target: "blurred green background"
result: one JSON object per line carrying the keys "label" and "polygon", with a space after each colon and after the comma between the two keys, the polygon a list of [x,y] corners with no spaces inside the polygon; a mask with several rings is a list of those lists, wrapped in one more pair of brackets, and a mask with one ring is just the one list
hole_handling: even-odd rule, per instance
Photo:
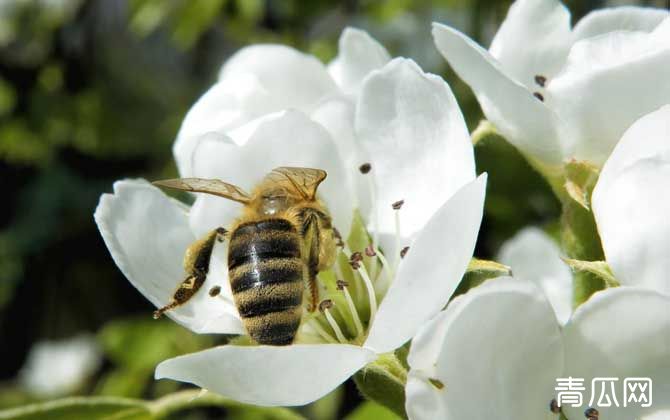
{"label": "blurred green background", "polygon": [[[154,179],[177,175],[170,149],[182,119],[195,100],[212,84],[223,61],[242,46],[262,41],[289,44],[327,61],[335,56],[338,35],[346,25],[366,29],[393,54],[414,58],[425,70],[443,75],[453,88],[472,130],[482,115],[469,89],[454,76],[433,46],[429,31],[431,21],[448,22],[487,46],[509,7],[510,1],[474,0],[413,1],[407,0],[376,1],[150,0],[3,0],[0,4],[0,180],[4,194],[0,224],[0,409],[66,395],[103,395],[154,399],[184,386],[172,381],[153,381],[153,367],[163,359],[214,345],[223,339],[213,336],[197,336],[166,320],[152,321],[152,307],[122,276],[107,251],[91,217],[101,193],[109,192],[115,179],[138,177]],[[552,228],[560,209],[547,186],[511,147],[501,142],[477,145],[477,170],[490,172],[485,218],[476,253],[478,257],[491,258],[502,242],[527,223]],[[62,390],[38,391],[29,380],[28,354],[35,343],[78,336],[94,346],[91,365],[83,380]],[[354,386],[349,383],[324,400],[300,410],[309,418],[382,418],[375,407],[356,408],[362,403]],[[175,418],[260,418],[266,414],[248,407],[198,408],[179,413]],[[568,1],[575,20],[605,1]],[[645,3],[668,7],[666,0]]]}

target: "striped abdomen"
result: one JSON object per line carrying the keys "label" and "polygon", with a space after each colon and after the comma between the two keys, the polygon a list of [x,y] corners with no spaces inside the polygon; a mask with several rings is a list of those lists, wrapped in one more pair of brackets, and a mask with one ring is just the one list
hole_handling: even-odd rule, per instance
{"label": "striped abdomen", "polygon": [[301,257],[300,237],[296,229],[287,219],[269,219],[241,224],[232,232],[229,245],[228,258],[229,277],[235,302],[247,332],[258,344],[281,345],[291,344],[299,326],[302,313],[303,281],[303,270],[304,264]]}

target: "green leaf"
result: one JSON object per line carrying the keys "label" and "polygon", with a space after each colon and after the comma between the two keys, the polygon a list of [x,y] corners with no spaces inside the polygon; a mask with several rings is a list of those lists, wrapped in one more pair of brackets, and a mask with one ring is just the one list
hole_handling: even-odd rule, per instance
{"label": "green leaf", "polygon": [[72,397],[43,403],[33,404],[4,411],[0,411],[0,419],[25,420],[40,420],[44,419],[57,420],[85,419],[90,420],[147,420],[153,418],[151,414],[142,401],[130,399],[110,397]]}
{"label": "green leaf", "polygon": [[187,330],[173,322],[166,320],[153,320],[147,313],[146,317],[132,318],[110,322],[101,330],[98,337],[106,354],[118,365],[131,370],[147,370],[152,371],[159,362],[168,358],[187,353],[194,352],[207,347],[211,344],[211,339],[205,336],[192,334]]}
{"label": "green leaf", "polygon": [[586,210],[590,211],[590,205],[591,195],[599,175],[599,171],[597,167],[588,162],[582,161],[572,160],[565,165],[565,181],[564,186],[570,198],[571,198]]}
{"label": "green leaf", "polygon": [[344,420],[397,420],[401,418],[392,411],[385,407],[376,403],[370,401],[366,401],[358,406],[355,410],[348,415]]}
{"label": "green leaf", "polygon": [[405,386],[407,377],[407,371],[393,353],[387,353],[382,355],[374,362],[369,364],[355,374],[353,378],[359,390],[366,398],[384,406],[403,418],[408,418],[405,409]]}

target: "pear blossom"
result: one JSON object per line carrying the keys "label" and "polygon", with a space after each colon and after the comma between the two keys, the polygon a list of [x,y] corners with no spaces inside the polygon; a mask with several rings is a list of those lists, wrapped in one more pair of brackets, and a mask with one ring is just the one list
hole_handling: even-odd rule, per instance
{"label": "pear blossom", "polygon": [[670,11],[658,9],[633,7],[609,8],[591,12],[571,28],[569,11],[558,0],[518,0],[512,6],[487,51],[462,33],[450,27],[435,22],[433,32],[436,46],[458,75],[472,88],[488,120],[514,145],[546,175],[560,174],[561,166],[568,159],[588,161],[599,167],[603,164],[626,128],[636,119],[670,101],[670,80],[664,73],[670,66]]}
{"label": "pear blossom", "polygon": [[622,284],[649,288],[670,296],[670,258],[670,224],[667,219],[670,212],[670,195],[667,190],[670,177],[670,103],[636,121],[624,134],[604,166],[592,194],[591,203],[606,259],[618,281]]}
{"label": "pear blossom", "polygon": [[31,347],[24,365],[19,372],[19,382],[27,391],[39,397],[50,398],[66,395],[76,391],[95,371],[100,366],[102,355],[93,337],[86,335],[81,335],[70,338],[59,340],[47,340],[38,342]]}
{"label": "pear blossom", "polygon": [[[364,31],[353,28],[345,28],[339,40],[339,54],[326,66],[315,57],[284,45],[272,44],[257,44],[243,48],[228,59],[220,69],[217,82],[194,104],[185,117],[174,144],[173,151],[180,174],[184,177],[191,176],[192,153],[201,135],[211,132],[226,132],[231,131],[261,117],[288,109],[297,109],[321,121],[324,114],[340,113],[339,117],[343,122],[333,121],[332,125],[353,122],[351,99],[358,93],[363,78],[372,71],[385,65],[391,58],[385,48]],[[337,142],[346,144],[341,149],[346,156],[351,152],[350,138],[343,136]],[[244,137],[233,136],[233,141],[243,141]],[[325,123],[328,131],[337,128]],[[247,129],[253,129],[254,125],[247,125]]]}
{"label": "pear blossom", "polygon": [[[540,288],[529,280],[508,278],[493,279],[453,300],[446,309],[422,328],[413,340],[408,359],[410,367],[406,388],[406,409],[410,419],[482,419],[499,418],[558,419],[558,414],[551,411],[551,406],[559,404],[558,378],[574,377],[583,380],[582,404],[576,407],[561,403],[563,414],[570,420],[582,419],[589,404],[600,412],[600,418],[619,420],[660,418],[670,407],[670,369],[667,362],[670,351],[670,298],[653,291],[631,287],[619,287],[598,292],[577,309],[563,329],[558,322],[551,305]],[[651,408],[631,403],[624,407],[622,381],[628,377],[645,377],[653,380],[653,397]],[[599,377],[619,377],[617,396],[620,406],[605,407],[597,405],[600,389],[591,389],[592,380]]]}
{"label": "pear blossom", "polygon": [[514,277],[532,282],[542,290],[553,307],[556,317],[563,326],[567,322],[572,312],[572,274],[569,267],[560,259],[561,254],[558,244],[539,228],[527,227],[520,231],[512,238],[502,244],[496,260],[512,268]]}
{"label": "pear blossom", "polygon": [[[482,216],[486,174],[476,177],[472,147],[463,117],[447,84],[437,76],[424,73],[412,60],[400,59],[374,64],[384,55],[365,33],[344,31],[339,57],[330,66],[330,75],[315,59],[280,46],[255,46],[241,51],[225,64],[216,90],[236,89],[227,79],[245,70],[247,80],[262,81],[267,100],[259,100],[260,105],[269,105],[272,95],[284,102],[300,98],[304,107],[285,102],[270,110],[251,106],[260,97],[239,93],[240,114],[228,125],[223,123],[229,104],[202,97],[185,119],[174,151],[182,175],[222,179],[248,190],[273,168],[283,165],[322,168],[329,174],[317,192],[332,214],[334,227],[346,235],[356,210],[365,222],[373,242],[364,249],[351,249],[345,241],[339,249],[342,261],[364,253],[374,264],[336,264],[333,269],[319,274],[323,311],[305,315],[294,344],[283,347],[229,344],[163,361],[156,369],[156,377],[188,382],[243,402],[264,405],[303,405],[323,396],[371,361],[409,341],[421,325],[440,311],[460,281],[472,255]],[[126,180],[115,183],[113,194],[104,194],[94,216],[111,255],[130,282],[158,308],[166,303],[185,274],[179,263],[187,246],[204,233],[229,224],[240,214],[241,205],[220,198],[198,195],[192,208],[172,199],[144,180]],[[230,288],[226,264],[226,242],[216,243],[202,292],[166,315],[197,333],[245,334]],[[319,101],[323,93],[313,85],[341,90],[331,98]],[[219,285],[220,293],[213,298],[205,291]],[[265,52],[276,65],[267,66]]]}

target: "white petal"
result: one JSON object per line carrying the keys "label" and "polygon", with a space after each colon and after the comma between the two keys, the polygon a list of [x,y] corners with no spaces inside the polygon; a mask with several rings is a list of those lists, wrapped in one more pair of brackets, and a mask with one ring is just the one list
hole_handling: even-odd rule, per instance
{"label": "white petal", "polygon": [[[131,283],[155,306],[161,307],[168,303],[180,282],[184,279],[185,273],[181,264],[185,250],[195,239],[188,225],[188,216],[183,205],[167,197],[158,189],[143,181],[119,181],[114,184],[114,194],[103,194],[95,213],[95,220],[114,261]],[[234,306],[219,299],[212,299],[205,291],[215,284],[209,276],[201,290],[185,305],[167,313],[175,321],[196,332],[211,332],[236,334],[244,331]]]}
{"label": "white petal", "polygon": [[557,0],[519,0],[512,4],[506,17],[495,36],[489,50],[492,56],[498,60],[503,71],[512,79],[517,81],[534,90],[541,90],[540,86],[535,82],[535,76],[539,75],[550,78],[560,70],[571,44],[570,23],[570,14],[567,8]]}
{"label": "white petal", "polygon": [[433,34],[437,48],[455,71],[473,90],[486,116],[508,140],[523,152],[530,155],[548,165],[560,165],[563,158],[562,148],[559,138],[559,124],[556,115],[542,102],[535,98],[529,90],[519,82],[511,79],[504,73],[499,62],[486,51],[462,33],[444,25],[433,23]]}
{"label": "white petal", "polygon": [[598,205],[597,222],[606,258],[618,279],[624,284],[647,287],[670,295],[670,279],[668,275],[670,268],[670,226],[667,221],[670,210],[670,197],[667,193],[668,181],[670,177],[670,154],[666,154],[664,158],[648,158],[631,165],[612,181],[605,193],[598,196]]}
{"label": "white petal", "polygon": [[669,10],[645,7],[625,6],[620,7],[595,10],[580,20],[575,26],[573,30],[573,35],[575,40],[588,38],[614,31],[638,31],[649,32],[653,31],[660,22],[670,15]]}
{"label": "white petal", "polygon": [[343,345],[294,345],[281,347],[265,346],[256,346],[244,347],[227,345],[167,360],[158,365],[155,375],[157,379],[168,378],[193,383],[205,389],[231,398],[241,402],[265,406],[288,406],[303,405],[318,399],[332,390],[361,368],[376,358],[374,353],[359,346]]}
{"label": "white petal", "polygon": [[342,33],[339,40],[339,51],[337,57],[328,65],[328,70],[332,77],[343,90],[348,92],[358,90],[361,82],[371,71],[378,69],[384,66],[391,58],[387,50],[366,32],[355,28],[347,27]]}
{"label": "white petal", "polygon": [[557,244],[545,233],[540,228],[528,227],[520,231],[512,238],[503,244],[498,255],[498,261],[511,267],[514,277],[532,282],[542,290],[554,309],[557,318],[561,324],[565,324],[568,320],[572,311],[572,275],[570,269],[560,258],[560,250]]}
{"label": "white petal", "polygon": [[[670,328],[670,298],[651,291],[634,288],[620,287],[598,292],[576,310],[572,320],[566,326],[564,332],[566,356],[566,375],[582,378],[587,389],[582,408],[562,407],[569,418],[580,418],[586,407],[597,405],[601,389],[598,384],[594,401],[590,405],[593,378],[611,377],[620,378],[615,387],[620,407],[598,407],[601,418],[611,420],[628,420],[652,413],[657,410],[670,410]],[[623,407],[623,382],[625,378],[646,378],[652,378],[653,399],[651,409],[641,409],[639,404],[629,403],[627,407]]]}
{"label": "white petal", "polygon": [[[498,278],[489,281],[452,301],[447,308],[423,328],[414,338],[408,359],[411,370],[409,376],[417,381],[423,381],[425,385],[408,387],[406,405],[409,417],[413,419],[434,418],[457,419],[531,419],[554,418],[549,411],[549,404],[554,394],[555,378],[561,375],[563,364],[563,349],[560,330],[551,307],[541,292],[531,283],[520,279]],[[444,388],[438,389],[428,381],[432,378],[442,382]],[[439,417],[429,416],[432,412],[439,413]]]}
{"label": "white petal", "polygon": [[667,275],[670,270],[670,225],[666,222],[670,211],[670,198],[667,193],[667,182],[670,176],[670,104],[638,120],[627,130],[604,167],[592,196],[593,210],[607,260],[619,280],[624,284],[648,287],[670,295],[670,280]]}
{"label": "white petal", "polygon": [[461,113],[449,87],[441,78],[423,72],[413,61],[405,59],[395,59],[379,71],[374,72],[364,82],[359,99],[356,118],[356,130],[361,146],[371,158],[372,171],[377,187],[377,210],[380,233],[395,233],[393,203],[401,199],[405,202],[401,211],[403,236],[410,237],[422,228],[440,206],[461,187],[475,178],[474,158],[471,142]]}
{"label": "white petal", "polygon": [[296,108],[306,110],[326,95],[337,92],[337,86],[328,73],[325,66],[315,57],[282,45],[260,44],[244,48],[236,53],[225,63],[220,72],[219,79],[225,82],[231,77],[236,78],[240,75],[251,74],[256,77],[261,86],[274,98],[283,98],[283,108]]}
{"label": "white petal", "polygon": [[602,168],[592,199],[594,207],[598,207],[598,199],[615,179],[630,165],[642,159],[659,156],[670,151],[670,141],[670,105],[664,105],[658,109],[638,119],[626,130]]}
{"label": "white petal", "polygon": [[273,110],[280,109],[285,104],[278,98],[274,97],[262,87],[256,77],[250,74],[236,76],[215,84],[192,106],[183,121],[173,148],[175,158],[181,177],[192,176],[191,157],[199,137],[207,133],[217,131],[222,132],[232,129]]}
{"label": "white petal", "polygon": [[565,137],[572,139],[575,148],[572,156],[581,160],[588,160],[598,165],[602,165],[626,129],[638,118],[670,102],[670,79],[666,74],[666,69],[670,67],[670,17],[649,34],[638,32],[615,32],[580,41],[573,46],[564,69],[547,87],[547,101],[551,102],[562,119],[569,122]]}
{"label": "white petal", "polygon": [[486,187],[486,173],[465,186],[460,190],[439,209],[422,230],[399,266],[398,273],[380,306],[365,345],[381,353],[393,350],[411,338],[424,323],[440,311],[446,304],[459,283],[472,256],[481,221]]}
{"label": "white petal", "polygon": [[[199,177],[217,178],[236,185],[249,192],[269,172],[276,167],[289,166],[320,168],[327,172],[328,176],[318,189],[318,194],[326,204],[333,217],[335,226],[342,232],[348,232],[354,207],[345,168],[336,146],[326,130],[298,111],[287,111],[280,116],[261,123],[245,145],[239,146],[222,137],[203,139],[194,152],[194,172]],[[196,233],[206,232],[222,225],[231,223],[229,216],[234,214],[241,215],[241,205],[219,197],[202,194],[197,197],[191,215],[191,225]]]}

